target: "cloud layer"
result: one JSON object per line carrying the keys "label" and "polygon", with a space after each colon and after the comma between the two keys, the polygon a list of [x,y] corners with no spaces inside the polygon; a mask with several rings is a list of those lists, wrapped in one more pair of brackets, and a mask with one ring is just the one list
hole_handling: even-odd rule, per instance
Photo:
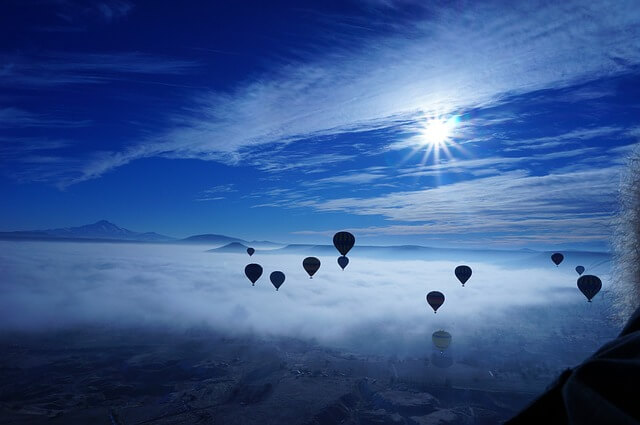
{"label": "cloud layer", "polygon": [[[396,126],[398,122],[421,114],[440,115],[499,103],[504,96],[573,85],[630,71],[640,60],[640,49],[635,41],[640,37],[640,15],[632,0],[613,7],[606,1],[583,2],[573,1],[560,4],[497,5],[470,5],[462,9],[445,8],[432,11],[428,20],[415,23],[400,34],[354,41],[350,46],[338,45],[322,56],[282,65],[257,79],[244,82],[228,93],[204,93],[200,98],[197,116],[183,116],[182,125],[155,139],[145,141],[145,149],[132,149],[124,153],[124,161],[171,152],[172,156],[232,161],[233,155],[261,144],[290,142],[319,136]],[[117,163],[106,160],[88,165],[81,179],[94,177]]]}
{"label": "cloud layer", "polygon": [[[317,341],[321,344],[374,353],[415,355],[430,348],[430,334],[436,330],[446,329],[453,334],[461,349],[485,333],[482,343],[491,348],[490,334],[518,334],[534,322],[537,330],[530,335],[529,344],[550,344],[551,335],[579,332],[573,337],[582,339],[581,321],[593,321],[594,327],[584,341],[569,348],[590,350],[615,332],[615,327],[606,322],[608,280],[604,274],[605,290],[586,311],[585,300],[575,287],[574,259],[569,256],[564,267],[532,268],[481,263],[473,264],[474,276],[463,289],[451,272],[458,263],[443,261],[384,261],[355,257],[343,273],[332,258],[321,257],[322,267],[312,280],[302,270],[300,256],[255,255],[250,259],[263,265],[265,273],[254,288],[242,273],[248,258],[243,255],[204,253],[201,246],[0,242],[0,262],[3,266],[3,282],[0,288],[0,316],[4,330],[46,330],[95,324],[130,327],[157,325],[175,329],[203,326],[235,335],[255,335],[262,338],[285,336]],[[448,298],[436,316],[425,303],[425,294],[432,290],[441,290]],[[269,282],[268,275],[275,270],[283,270],[288,278],[277,293]],[[575,310],[575,322],[567,314],[568,309]],[[494,346],[496,353],[511,348]]]}

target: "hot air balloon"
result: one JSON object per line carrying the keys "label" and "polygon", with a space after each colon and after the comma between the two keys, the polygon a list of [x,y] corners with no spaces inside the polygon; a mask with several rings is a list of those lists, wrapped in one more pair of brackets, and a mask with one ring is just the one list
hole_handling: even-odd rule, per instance
{"label": "hot air balloon", "polygon": [[249,256],[252,256],[254,254],[255,250],[254,248],[250,247],[246,250]]}
{"label": "hot air balloon", "polygon": [[472,270],[469,266],[463,265],[461,265],[455,268],[455,274],[458,279],[462,284],[463,287],[472,275]]}
{"label": "hot air balloon", "polygon": [[316,273],[319,268],[321,263],[319,259],[315,257],[308,257],[303,260],[303,267],[309,275],[311,279],[315,273]]}
{"label": "hot air balloon", "polygon": [[276,289],[277,292],[279,288],[284,282],[285,280],[285,275],[283,272],[279,271],[275,271],[270,274],[270,279],[273,285]]}
{"label": "hot air balloon", "polygon": [[337,261],[340,267],[341,267],[343,271],[349,263],[349,261],[348,257],[344,256],[340,256],[342,257],[338,257]]}
{"label": "hot air balloon", "polygon": [[343,231],[335,234],[333,238],[333,243],[336,248],[342,256],[346,256],[355,243],[355,236],[348,232]]}
{"label": "hot air balloon", "polygon": [[559,265],[564,259],[564,255],[560,253],[553,253],[551,257],[552,260],[556,266],[560,266]]}
{"label": "hot air balloon", "polygon": [[599,292],[602,286],[602,282],[597,276],[589,275],[585,275],[578,278],[577,285],[581,292],[585,295],[589,302],[591,302],[592,298]]}
{"label": "hot air balloon", "polygon": [[252,286],[254,286],[256,281],[260,278],[263,272],[263,268],[259,264],[253,263],[249,264],[245,267],[245,274],[252,283]]}
{"label": "hot air balloon", "polygon": [[438,330],[432,334],[432,340],[435,347],[442,351],[446,350],[449,346],[452,338],[450,333],[442,330]]}
{"label": "hot air balloon", "polygon": [[577,266],[575,269],[578,274],[581,275],[584,273],[585,269],[585,267],[581,266]]}
{"label": "hot air balloon", "polygon": [[433,309],[435,314],[440,307],[444,303],[445,299],[445,295],[438,291],[432,291],[427,294],[426,299],[428,303]]}

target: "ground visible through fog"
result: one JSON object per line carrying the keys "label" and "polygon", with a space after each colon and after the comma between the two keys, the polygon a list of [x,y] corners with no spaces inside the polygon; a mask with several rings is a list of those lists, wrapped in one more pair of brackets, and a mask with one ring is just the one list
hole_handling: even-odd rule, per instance
{"label": "ground visible through fog", "polygon": [[[492,423],[507,417],[545,387],[559,371],[576,364],[617,333],[619,325],[610,321],[609,263],[603,255],[567,253],[565,263],[556,268],[544,253],[527,252],[474,254],[452,250],[432,254],[391,249],[378,256],[354,249],[345,272],[336,265],[336,255],[317,250],[323,266],[311,280],[301,267],[302,259],[313,251],[280,253],[259,251],[251,259],[245,254],[207,252],[209,245],[37,242],[0,242],[0,321],[0,423],[94,423],[98,424],[245,423]],[[603,290],[589,304],[576,287],[578,263],[603,279]],[[431,334],[441,328],[452,335],[451,346],[441,354],[432,344]],[[266,271],[253,288],[243,273],[245,264],[259,262]],[[447,301],[435,315],[426,303],[425,294],[433,289],[444,293]],[[463,289],[452,271],[460,263],[469,263],[475,273]],[[267,278],[273,270],[282,270],[288,278],[277,293]]]}

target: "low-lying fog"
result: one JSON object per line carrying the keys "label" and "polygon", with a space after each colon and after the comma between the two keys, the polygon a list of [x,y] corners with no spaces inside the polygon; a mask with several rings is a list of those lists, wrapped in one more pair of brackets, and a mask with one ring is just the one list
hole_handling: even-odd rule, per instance
{"label": "low-lying fog", "polygon": [[[353,256],[346,270],[342,271],[336,263],[336,256],[319,256],[322,266],[313,279],[309,279],[301,265],[304,255],[268,255],[258,252],[253,256],[204,252],[211,247],[200,245],[177,245],[35,242],[0,242],[0,320],[5,331],[26,330],[48,330],[97,324],[125,327],[160,326],[178,330],[202,326],[235,336],[252,335],[260,338],[291,337],[315,341],[320,344],[362,353],[420,357],[432,352],[431,334],[438,329],[446,330],[454,336],[450,349],[454,356],[475,355],[502,358],[518,352],[541,356],[555,367],[575,364],[616,333],[619,327],[608,320],[610,295],[608,269],[601,265],[591,272],[603,278],[603,290],[589,304],[576,287],[578,257],[568,257],[560,267],[539,262],[529,267],[519,262],[492,263],[489,255],[485,262],[469,262],[474,274],[464,289],[452,274],[459,261],[403,260],[402,255],[384,260]],[[244,274],[244,266],[251,262],[261,263],[265,272],[253,288]],[[425,295],[432,290],[442,291],[447,299],[436,315],[426,303]],[[286,275],[286,281],[277,293],[269,280],[269,273],[281,269]],[[591,259],[584,259],[588,274]]]}

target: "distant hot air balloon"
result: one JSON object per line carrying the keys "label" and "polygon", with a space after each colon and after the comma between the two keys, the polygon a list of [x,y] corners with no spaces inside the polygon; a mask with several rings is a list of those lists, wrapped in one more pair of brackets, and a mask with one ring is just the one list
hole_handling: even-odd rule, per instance
{"label": "distant hot air balloon", "polygon": [[438,330],[432,334],[432,340],[435,347],[442,351],[446,350],[449,346],[452,338],[450,333],[442,330]]}
{"label": "distant hot air balloon", "polygon": [[245,274],[252,283],[252,286],[254,286],[256,281],[260,278],[263,272],[263,268],[259,264],[251,263],[252,264],[248,264],[245,268]]}
{"label": "distant hot air balloon", "polygon": [[349,261],[348,257],[344,256],[340,256],[342,257],[338,257],[337,261],[339,265],[342,269],[343,270],[346,268],[349,263]]}
{"label": "distant hot air balloon", "polygon": [[250,247],[246,250],[249,256],[252,256],[254,254],[255,250],[254,248]]}
{"label": "distant hot air balloon", "polygon": [[342,256],[346,256],[347,254],[355,244],[355,239],[354,235],[348,232],[342,231],[335,234],[333,238],[333,243],[336,248]]}
{"label": "distant hot air balloon", "polygon": [[551,257],[552,260],[556,266],[560,266],[559,265],[564,259],[564,255],[560,253],[553,253]]}
{"label": "distant hot air balloon", "polygon": [[303,260],[303,267],[309,275],[311,279],[316,272],[317,272],[320,267],[320,263],[321,264],[319,259],[315,257],[308,257]]}
{"label": "distant hot air balloon", "polygon": [[435,314],[437,312],[438,308],[440,308],[444,302],[445,300],[445,295],[438,291],[432,291],[427,294],[426,299],[429,305],[433,308]]}
{"label": "distant hot air balloon", "polygon": [[578,274],[581,275],[584,273],[585,269],[585,267],[581,266],[577,266],[575,269]]}
{"label": "distant hot air balloon", "polygon": [[465,265],[461,265],[455,268],[455,274],[458,279],[462,284],[463,287],[472,275],[472,270],[469,266]]}
{"label": "distant hot air balloon", "polygon": [[277,292],[279,288],[284,282],[285,280],[285,275],[283,272],[279,271],[275,271],[270,274],[270,279],[273,285],[276,289]]}
{"label": "distant hot air balloon", "polygon": [[580,291],[585,295],[589,302],[591,302],[592,298],[599,292],[602,286],[602,282],[597,276],[589,275],[585,275],[578,278],[577,285]]}

